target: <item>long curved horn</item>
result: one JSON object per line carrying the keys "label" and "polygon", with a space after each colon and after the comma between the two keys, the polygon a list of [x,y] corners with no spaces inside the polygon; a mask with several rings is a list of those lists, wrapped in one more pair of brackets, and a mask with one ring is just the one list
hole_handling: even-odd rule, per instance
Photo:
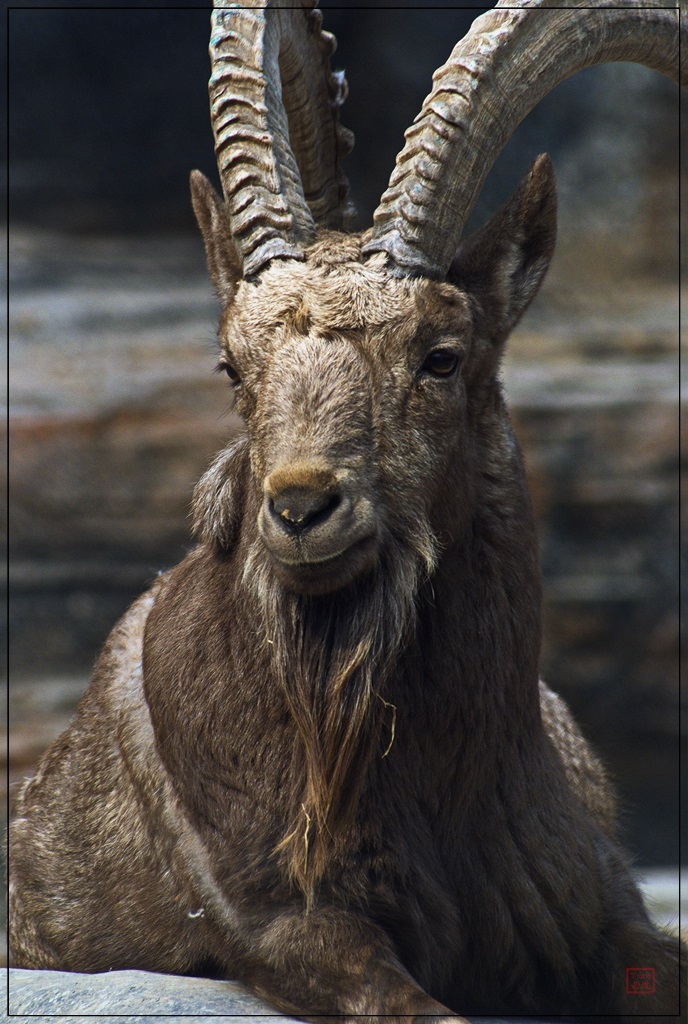
{"label": "long curved horn", "polygon": [[329,58],[336,44],[330,34],[322,32],[320,13],[312,10],[315,0],[304,0],[299,6],[287,6],[288,0],[249,0],[243,8],[222,8],[222,0],[215,0],[210,40],[211,74],[209,87],[216,156],[234,243],[242,258],[244,276],[255,274],[274,258],[303,258],[302,248],[314,238],[317,223],[330,227],[345,227],[351,211],[346,199],[348,184],[338,165],[341,158],[352,148],[353,136],[338,124],[338,109],[347,88],[343,76],[330,73]]}
{"label": "long curved horn", "polygon": [[339,123],[338,110],[346,99],[348,86],[343,72],[331,72],[329,61],[337,46],[335,36],[322,30],[322,12],[314,8],[319,0],[301,0],[304,7],[311,8],[307,11],[308,49],[296,45],[293,35],[287,37],[280,58],[283,103],[287,114],[291,145],[300,173],[306,202],[318,227],[347,230],[354,216],[354,209],[348,198],[348,180],[339,167],[341,159],[353,149],[354,134]]}
{"label": "long curved horn", "polygon": [[557,8],[548,9],[548,0],[500,0],[495,9],[479,17],[454,49],[447,63],[433,74],[434,87],[410,129],[389,184],[374,215],[374,229],[362,253],[386,252],[400,273],[442,278],[452,262],[467,218],[495,160],[517,126],[542,97],[564,79],[588,66],[614,61],[633,61],[657,70],[683,85],[688,84],[688,60],[679,71],[679,10],[651,6],[660,0],[625,0],[622,8],[616,0],[598,0],[594,8],[581,9],[588,0],[561,0]]}

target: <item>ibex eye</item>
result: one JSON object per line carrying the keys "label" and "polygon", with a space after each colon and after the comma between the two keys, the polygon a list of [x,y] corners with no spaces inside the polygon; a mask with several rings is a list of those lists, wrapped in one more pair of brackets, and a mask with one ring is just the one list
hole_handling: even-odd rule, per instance
{"label": "ibex eye", "polygon": [[427,356],[422,366],[422,371],[427,372],[440,377],[450,377],[455,371],[459,362],[459,358],[457,354],[447,349],[436,349]]}
{"label": "ibex eye", "polygon": [[231,363],[225,362],[220,363],[220,369],[226,373],[233,385],[240,384],[240,375],[234,366]]}

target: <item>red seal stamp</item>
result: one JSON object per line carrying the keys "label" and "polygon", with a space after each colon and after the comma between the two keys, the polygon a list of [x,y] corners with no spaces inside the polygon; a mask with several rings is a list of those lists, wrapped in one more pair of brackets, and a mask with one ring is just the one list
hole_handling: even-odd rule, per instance
{"label": "red seal stamp", "polygon": [[640,995],[648,995],[655,994],[655,969],[652,967],[630,967],[626,969],[626,990],[627,994]]}

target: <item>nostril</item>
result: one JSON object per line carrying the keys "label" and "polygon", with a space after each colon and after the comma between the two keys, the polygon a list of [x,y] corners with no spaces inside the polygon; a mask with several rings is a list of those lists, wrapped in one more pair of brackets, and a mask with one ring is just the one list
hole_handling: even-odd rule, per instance
{"label": "nostril", "polygon": [[272,515],[280,524],[283,528],[295,533],[300,533],[327,519],[341,503],[341,498],[339,494],[308,491],[301,489],[291,489],[269,499],[269,508]]}

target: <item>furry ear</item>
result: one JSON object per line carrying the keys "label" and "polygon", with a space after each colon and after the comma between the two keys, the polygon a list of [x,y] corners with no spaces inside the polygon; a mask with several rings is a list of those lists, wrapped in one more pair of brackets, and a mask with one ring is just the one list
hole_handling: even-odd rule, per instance
{"label": "furry ear", "polygon": [[242,435],[217,457],[195,487],[192,504],[192,515],[193,531],[201,541],[212,544],[224,551],[229,550],[237,540],[244,506],[249,468],[248,440]]}
{"label": "furry ear", "polygon": [[209,273],[222,304],[227,305],[233,297],[238,283],[242,276],[241,261],[232,240],[231,230],[225,206],[208,179],[199,170],[193,170],[190,176],[191,199],[194,211],[205,245]]}
{"label": "furry ear", "polygon": [[548,269],[555,245],[557,204],[555,176],[549,155],[541,154],[534,162],[529,171],[521,180],[513,196],[488,222],[484,227],[462,243],[449,271],[448,279],[475,297],[485,318],[484,333],[495,342],[502,342],[517,323],[536,294]]}

